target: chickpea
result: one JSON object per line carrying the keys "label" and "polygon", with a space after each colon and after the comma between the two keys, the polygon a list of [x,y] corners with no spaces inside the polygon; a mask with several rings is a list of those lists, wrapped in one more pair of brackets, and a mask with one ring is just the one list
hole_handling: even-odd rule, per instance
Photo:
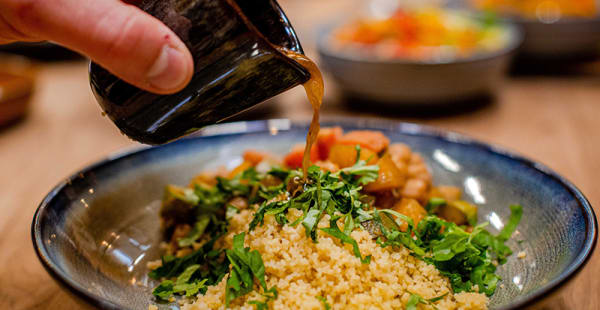
{"label": "chickpea", "polygon": [[422,201],[426,200],[427,184],[425,181],[418,179],[408,179],[402,189],[401,193],[402,197],[411,198]]}

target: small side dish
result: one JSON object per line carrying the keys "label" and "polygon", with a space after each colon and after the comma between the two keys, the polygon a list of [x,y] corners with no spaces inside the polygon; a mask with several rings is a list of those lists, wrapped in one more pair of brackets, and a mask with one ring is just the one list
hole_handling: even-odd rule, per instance
{"label": "small side dish", "polygon": [[550,17],[554,19],[563,17],[570,18],[586,18],[593,17],[598,14],[596,0],[506,0],[471,0],[477,8],[507,14],[528,18],[545,20]]}
{"label": "small side dish", "polygon": [[323,309],[380,308],[385,309],[485,309],[501,278],[494,272],[512,252],[505,244],[517,227],[523,210],[518,204],[511,206],[511,217],[497,236],[484,229],[487,223],[477,224],[477,206],[462,199],[460,188],[436,185],[422,157],[403,143],[391,143],[383,133],[376,131],[353,131],[344,133],[340,127],[322,129],[310,152],[312,165],[304,176],[301,168],[304,149],[302,145],[295,147],[283,158],[256,150],[247,150],[240,165],[233,169],[201,173],[185,187],[167,185],[160,212],[165,254],[162,259],[149,263],[150,277],[162,282],[152,291],[158,302],[173,301],[178,294],[183,309],[266,309],[270,308]]}
{"label": "small side dish", "polygon": [[342,25],[333,31],[329,40],[332,47],[338,51],[382,59],[399,59],[429,62],[433,61],[459,59],[479,54],[498,51],[506,47],[510,41],[510,32],[492,19],[478,19],[467,16],[463,11],[435,8],[426,9],[399,9],[389,17],[385,19],[366,18],[358,19]]}
{"label": "small side dish", "polygon": [[598,55],[598,42],[600,42],[600,18],[597,0],[470,0],[471,6],[477,9],[495,13],[502,21],[514,23],[523,29],[525,35],[523,43],[519,51],[519,56],[525,60],[521,64],[537,66],[546,69],[561,63],[555,61],[591,59]]}

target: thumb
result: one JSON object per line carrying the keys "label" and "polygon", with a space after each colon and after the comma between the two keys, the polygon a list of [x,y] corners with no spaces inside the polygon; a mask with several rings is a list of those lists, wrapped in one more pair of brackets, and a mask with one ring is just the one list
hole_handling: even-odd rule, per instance
{"label": "thumb", "polygon": [[185,44],[166,26],[158,20],[134,6],[115,0],[0,0],[0,16],[14,28],[28,37],[54,41],[85,54],[111,72],[129,83],[146,90],[161,94],[172,93],[182,89],[191,79],[193,72],[193,59]]}

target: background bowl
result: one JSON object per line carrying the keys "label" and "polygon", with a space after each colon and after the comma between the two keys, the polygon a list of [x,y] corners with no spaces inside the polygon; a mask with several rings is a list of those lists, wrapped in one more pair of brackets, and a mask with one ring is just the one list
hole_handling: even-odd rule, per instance
{"label": "background bowl", "polygon": [[[291,123],[285,119],[224,124],[206,128],[199,133],[204,137],[187,138],[167,145],[130,152],[110,157],[75,174],[54,188],[42,202],[35,215],[32,226],[32,236],[35,249],[44,267],[64,287],[94,305],[109,309],[145,309],[153,301],[151,290],[156,283],[147,277],[146,262],[159,258],[160,233],[157,214],[165,183],[187,184],[190,178],[201,171],[223,165],[231,167],[241,162],[241,153],[248,148],[259,148],[283,155],[294,143],[303,141],[308,127],[306,123]],[[490,221],[489,229],[496,233],[510,214],[508,204],[521,203],[524,207],[523,219],[509,244],[515,252],[524,251],[528,255],[522,260],[513,255],[498,271],[504,280],[491,300],[492,309],[516,309],[538,300],[563,284],[583,266],[593,250],[596,238],[597,224],[592,208],[578,189],[546,167],[494,147],[471,140],[460,135],[412,124],[361,119],[344,119],[336,122],[326,122],[322,126],[341,125],[347,130],[366,128],[381,130],[393,141],[406,143],[422,154],[433,173],[435,183],[460,186],[464,191],[466,200],[480,204],[479,221]],[[176,305],[160,305],[165,309],[174,309]]]}
{"label": "background bowl", "polygon": [[439,62],[415,61],[398,59],[394,60],[381,60],[348,53],[339,52],[331,48],[329,40],[331,32],[342,23],[337,23],[325,28],[320,34],[317,46],[323,68],[330,73],[342,91],[349,97],[386,103],[436,103],[458,101],[480,96],[493,94],[505,74],[514,55],[514,51],[522,41],[522,32],[516,27],[505,23],[502,25],[508,29],[510,40],[504,48],[495,52],[478,54],[467,58],[460,58],[447,62]]}
{"label": "background bowl", "polygon": [[0,53],[0,128],[12,123],[25,115],[29,107],[30,100],[34,91],[36,71],[35,66],[26,58],[13,55]]}
{"label": "background bowl", "polygon": [[519,55],[533,60],[548,59],[572,58],[585,57],[592,55],[598,55],[600,48],[600,17],[594,18],[580,18],[562,19],[551,22],[544,22],[532,19],[516,18],[505,18],[505,22],[513,22],[521,26],[524,32],[524,41],[519,51]]}

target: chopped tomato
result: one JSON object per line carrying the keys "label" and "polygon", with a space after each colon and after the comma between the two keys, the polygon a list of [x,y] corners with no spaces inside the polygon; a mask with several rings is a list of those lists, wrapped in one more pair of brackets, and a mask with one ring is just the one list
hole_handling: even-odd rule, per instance
{"label": "chopped tomato", "polygon": [[[336,164],[341,168],[353,166],[356,162],[357,156],[357,151],[355,146],[349,145],[340,144],[336,144],[332,146],[329,155],[328,160]],[[361,149],[360,154],[360,159],[367,161],[368,164],[373,164],[377,163],[378,159],[377,154],[372,151],[368,149]]]}
{"label": "chopped tomato", "polygon": [[[305,146],[304,144],[296,144],[292,149],[284,158],[284,162],[287,167],[294,169],[302,167],[302,164]],[[318,149],[316,144],[311,147],[310,153],[310,161],[313,163],[317,162],[319,159]]]}
{"label": "chopped tomato", "polygon": [[330,128],[322,128],[319,132],[317,140],[317,144],[320,160],[326,160],[329,156],[330,150],[331,148],[343,134],[343,131],[341,127],[332,127]]}
{"label": "chopped tomato", "polygon": [[366,185],[364,189],[368,192],[374,192],[390,190],[399,188],[404,185],[406,179],[406,175],[400,171],[391,158],[390,154],[386,154],[380,158],[377,163],[379,167],[379,175],[377,179],[373,182]]}
{"label": "chopped tomato", "polygon": [[382,133],[378,131],[360,130],[348,132],[340,138],[337,143],[354,146],[359,145],[363,148],[365,148],[375,152],[375,153],[379,153],[385,149],[386,149],[390,142],[388,138]]}

